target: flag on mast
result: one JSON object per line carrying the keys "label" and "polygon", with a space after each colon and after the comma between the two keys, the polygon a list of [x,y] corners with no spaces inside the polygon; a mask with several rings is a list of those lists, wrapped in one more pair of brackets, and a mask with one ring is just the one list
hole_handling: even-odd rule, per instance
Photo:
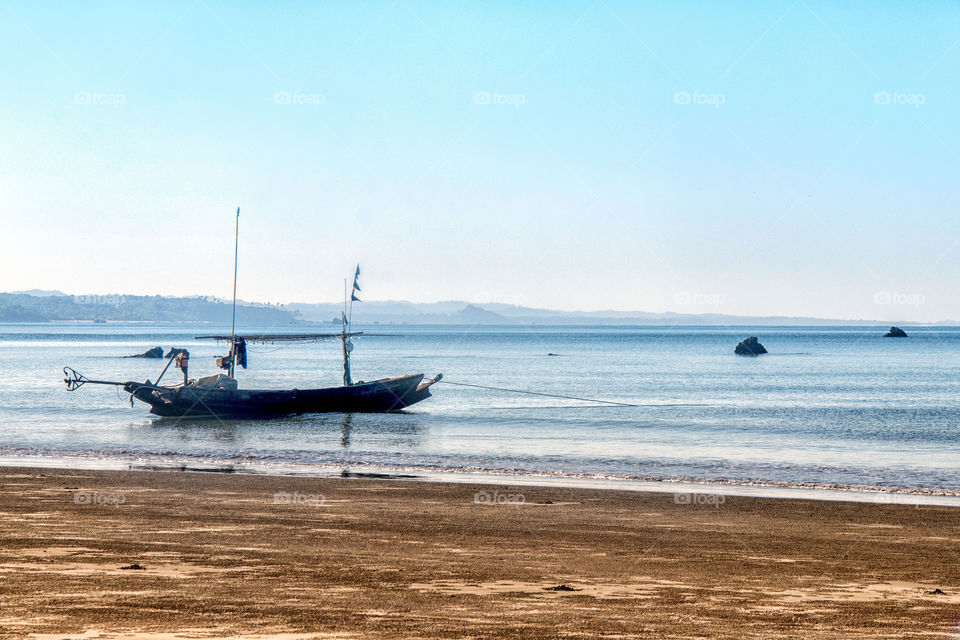
{"label": "flag on mast", "polygon": [[353,289],[351,295],[351,301],[361,301],[356,295],[357,292],[361,291],[358,281],[359,276],[360,272],[359,263],[356,268],[354,280],[353,285]]}

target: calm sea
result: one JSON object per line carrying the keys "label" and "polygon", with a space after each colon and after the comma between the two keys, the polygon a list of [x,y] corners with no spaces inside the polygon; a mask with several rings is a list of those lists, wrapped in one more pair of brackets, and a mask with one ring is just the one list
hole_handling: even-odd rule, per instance
{"label": "calm sea", "polygon": [[[448,381],[626,402],[638,406],[620,406],[438,384],[433,397],[401,414],[315,414],[272,421],[230,422],[159,419],[112,387],[87,386],[71,394],[63,388],[61,368],[68,364],[93,379],[155,381],[162,361],[121,358],[156,346],[189,348],[192,376],[215,373],[213,358],[225,349],[192,337],[212,331],[209,326],[111,324],[0,325],[0,461],[5,464],[128,464],[138,468],[177,465],[232,465],[238,469],[331,473],[394,469],[592,478],[675,480],[745,484],[871,488],[960,493],[960,328],[912,328],[908,339],[882,339],[883,330],[873,328],[707,327],[365,327],[389,335],[358,338],[353,360],[354,378],[367,380],[409,373],[443,374]],[[239,385],[248,388],[324,387],[340,384],[339,347],[333,343],[250,347],[250,369],[238,372]],[[735,343],[756,334],[771,353],[757,358],[734,356]],[[180,374],[171,368],[170,382]]]}

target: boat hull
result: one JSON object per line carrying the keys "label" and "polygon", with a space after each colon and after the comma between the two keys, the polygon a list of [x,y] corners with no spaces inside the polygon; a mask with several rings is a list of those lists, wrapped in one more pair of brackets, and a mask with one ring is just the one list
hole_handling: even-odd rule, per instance
{"label": "boat hull", "polygon": [[430,397],[429,387],[438,379],[422,382],[424,374],[414,374],[347,386],[318,389],[268,390],[230,390],[192,386],[162,387],[130,382],[123,386],[135,398],[149,405],[151,413],[164,417],[250,419],[279,417],[309,413],[340,412],[378,412],[397,411]]}

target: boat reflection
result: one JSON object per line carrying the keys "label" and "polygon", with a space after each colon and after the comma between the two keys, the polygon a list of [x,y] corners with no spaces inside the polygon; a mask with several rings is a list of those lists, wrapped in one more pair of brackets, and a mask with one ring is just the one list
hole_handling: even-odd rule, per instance
{"label": "boat reflection", "polygon": [[353,414],[348,413],[343,415],[343,419],[341,425],[341,433],[340,444],[343,449],[349,449],[350,445],[350,439],[351,435]]}
{"label": "boat reflection", "polygon": [[320,453],[324,451],[358,449],[379,450],[385,448],[416,449],[420,447],[428,428],[421,414],[401,412],[389,413],[337,413],[309,414],[281,419],[259,420],[196,419],[180,418],[155,418],[146,426],[155,436],[158,432],[181,441],[200,442],[207,441],[211,444],[234,444],[248,450],[253,447],[265,455],[277,450],[308,450]]}

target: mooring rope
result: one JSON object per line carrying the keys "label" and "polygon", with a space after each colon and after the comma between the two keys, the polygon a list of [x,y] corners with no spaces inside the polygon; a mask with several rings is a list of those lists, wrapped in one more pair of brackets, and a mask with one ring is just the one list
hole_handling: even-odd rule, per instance
{"label": "mooring rope", "polygon": [[601,403],[614,405],[634,407],[641,406],[635,404],[591,398],[587,398],[523,390],[496,387],[492,386],[453,382],[444,379],[440,379],[439,383],[468,387],[501,391],[515,393],[541,396],[581,401]]}

